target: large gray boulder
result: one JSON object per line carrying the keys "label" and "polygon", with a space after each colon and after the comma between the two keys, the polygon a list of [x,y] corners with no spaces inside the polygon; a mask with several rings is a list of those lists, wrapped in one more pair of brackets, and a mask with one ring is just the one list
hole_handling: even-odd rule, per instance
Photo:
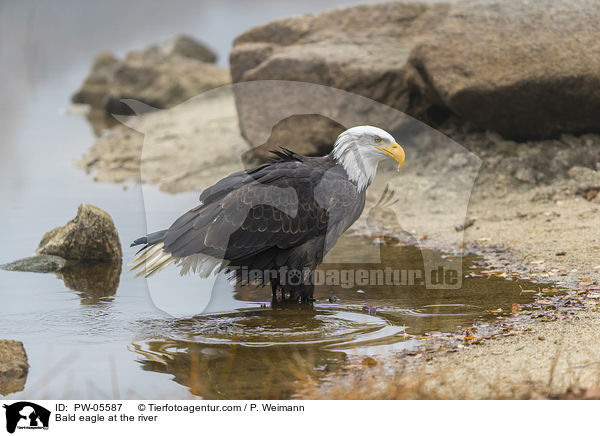
{"label": "large gray boulder", "polygon": [[[465,0],[447,4],[429,4],[394,2],[341,8],[315,15],[278,20],[249,30],[236,39],[230,58],[233,81],[290,80],[322,84],[368,97],[414,116],[433,126],[447,129],[476,130],[490,129],[510,138],[548,138],[562,132],[574,133],[600,131],[600,39],[597,31],[600,20],[600,8],[595,0],[521,2],[517,0]],[[242,133],[255,147],[262,144],[252,142],[255,126],[260,124],[261,111],[256,105],[267,105],[276,98],[292,101],[303,96],[290,95],[272,96],[257,100],[257,95],[238,93],[237,100]]]}
{"label": "large gray boulder", "polygon": [[29,366],[27,355],[24,347],[22,343],[14,340],[0,340],[0,395],[5,395],[23,390],[28,372]]}
{"label": "large gray boulder", "polygon": [[72,102],[88,104],[109,114],[130,114],[129,108],[121,103],[121,99],[131,99],[138,100],[157,108],[169,108],[207,90],[230,83],[229,71],[214,65],[217,56],[209,48],[187,36],[181,36],[162,44],[152,46],[145,50],[130,52],[123,61],[108,53],[102,53],[95,59],[90,73],[81,87],[72,97]]}
{"label": "large gray boulder", "polygon": [[597,0],[574,0],[567,2],[548,0],[524,2],[520,0],[467,0],[454,3],[443,22],[431,29],[428,37],[413,50],[410,61],[416,73],[414,93],[420,95],[422,105],[414,108],[419,113],[434,105],[443,107],[479,128],[490,129],[512,138],[539,138],[550,137],[562,132],[600,131],[600,8]]}
{"label": "large gray boulder", "polygon": [[40,255],[52,255],[71,260],[88,261],[116,261],[122,259],[122,251],[119,236],[113,221],[109,214],[98,207],[88,204],[81,204],[78,209],[76,217],[64,226],[55,228],[44,235],[36,251]]}
{"label": "large gray boulder", "polygon": [[[307,82],[330,86],[370,98],[404,111],[409,111],[411,98],[407,82],[407,62],[411,51],[420,35],[440,21],[449,6],[442,4],[402,3],[394,2],[334,9],[320,14],[278,20],[251,29],[236,39],[230,57],[232,80],[238,82],[274,79]],[[257,96],[240,86],[236,93],[240,125],[243,135],[254,146],[264,145],[255,142],[254,137],[258,137],[254,130],[261,127],[263,114],[269,111],[268,105],[300,100],[306,98],[303,89],[297,88],[283,95],[266,90]],[[328,142],[332,146],[332,130],[328,124],[316,119],[312,122],[304,117],[294,125],[290,122],[285,123],[289,132],[286,137],[281,131],[276,135],[282,144],[300,152],[295,143],[299,131],[310,129],[323,130],[323,139],[319,142]]]}

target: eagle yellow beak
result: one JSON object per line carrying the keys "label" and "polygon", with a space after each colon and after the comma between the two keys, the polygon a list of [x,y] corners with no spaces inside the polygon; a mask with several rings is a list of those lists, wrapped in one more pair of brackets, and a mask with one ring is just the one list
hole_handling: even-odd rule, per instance
{"label": "eagle yellow beak", "polygon": [[382,151],[391,158],[398,162],[398,168],[401,167],[405,159],[405,152],[403,148],[395,142],[388,147],[376,146],[374,147]]}

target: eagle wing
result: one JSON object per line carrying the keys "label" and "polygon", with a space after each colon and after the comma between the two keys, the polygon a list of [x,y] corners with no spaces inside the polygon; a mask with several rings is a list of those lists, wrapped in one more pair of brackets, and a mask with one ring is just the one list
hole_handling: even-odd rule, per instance
{"label": "eagle wing", "polygon": [[286,249],[300,245],[317,237],[326,235],[327,251],[337,239],[358,217],[364,206],[364,196],[339,168],[326,163],[326,158],[310,158],[298,157],[273,162],[253,169],[232,174],[204,191],[200,198],[201,204],[180,217],[165,233],[163,250],[178,258],[200,253],[234,262],[256,255],[272,248]]}

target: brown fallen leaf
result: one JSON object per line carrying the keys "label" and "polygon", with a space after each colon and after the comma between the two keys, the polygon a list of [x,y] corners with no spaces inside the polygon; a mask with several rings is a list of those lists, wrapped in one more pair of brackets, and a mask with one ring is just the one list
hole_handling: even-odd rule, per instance
{"label": "brown fallen leaf", "polygon": [[514,314],[518,313],[519,309],[519,304],[515,303],[513,303],[511,308],[511,312]]}
{"label": "brown fallen leaf", "polygon": [[365,357],[361,362],[363,366],[367,366],[372,367],[377,365],[378,363],[376,360],[371,357]]}
{"label": "brown fallen leaf", "polygon": [[589,201],[593,200],[598,194],[598,190],[591,188],[593,189],[589,189],[582,197],[588,201]]}

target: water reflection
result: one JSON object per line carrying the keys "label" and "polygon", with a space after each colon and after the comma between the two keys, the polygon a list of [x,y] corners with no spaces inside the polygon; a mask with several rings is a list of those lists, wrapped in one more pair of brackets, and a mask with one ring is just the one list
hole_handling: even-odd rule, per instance
{"label": "water reflection", "polygon": [[[271,304],[270,289],[250,286],[236,287],[230,300],[222,298],[219,312],[188,318],[175,318],[168,321],[144,322],[143,331],[161,332],[160,336],[133,345],[143,370],[171,374],[176,382],[189,388],[192,394],[209,399],[267,398],[290,398],[309,383],[316,383],[332,371],[338,372],[369,355],[384,362],[401,350],[413,349],[421,343],[419,336],[432,331],[450,332],[478,321],[489,320],[510,312],[513,304],[525,304],[532,301],[532,294],[521,293],[521,286],[529,290],[536,285],[524,281],[514,281],[492,276],[473,276],[472,272],[481,270],[480,260],[473,256],[464,258],[463,268],[464,276],[461,289],[428,289],[421,283],[390,285],[375,282],[360,286],[350,282],[317,286],[315,293],[317,303],[298,306]],[[360,262],[375,246],[373,239],[343,236],[320,269],[327,271],[343,271],[396,269],[423,271],[423,257],[420,249],[391,240],[375,248],[380,262],[366,263]],[[428,252],[429,259],[436,255],[443,261],[445,254]]]}
{"label": "water reflection", "polygon": [[82,304],[86,305],[91,304],[96,304],[106,301],[110,301],[115,294],[119,286],[122,268],[122,264],[119,260],[118,262],[92,262],[72,263],[55,274],[63,280],[66,287],[77,292],[80,295]]}
{"label": "water reflection", "polygon": [[[172,374],[174,381],[189,388],[192,394],[208,399],[289,398],[308,383],[316,383],[330,372],[340,370],[347,362],[347,354],[341,351],[334,351],[331,347],[351,341],[360,341],[361,337],[371,339],[381,332],[388,336],[389,323],[377,318],[357,313],[304,307],[305,308],[242,310],[231,313],[210,315],[163,323],[162,328],[170,334],[172,338],[158,339],[134,344],[134,349],[139,356],[138,361],[146,371]],[[392,328],[397,335],[402,328]]]}
{"label": "water reflection", "polygon": [[[423,282],[423,251],[427,251],[427,259],[438,259],[440,263],[447,259],[449,265],[453,265],[453,258],[441,252],[422,250],[415,246],[403,244],[391,238],[384,243],[365,237],[343,236],[319,268],[326,277],[330,273],[338,274],[339,281],[332,285],[324,284],[316,287],[315,296],[321,304],[327,304],[329,298],[334,297],[330,306],[360,312],[367,309],[367,313],[375,314],[396,325],[406,326],[409,334],[418,335],[434,330],[452,332],[459,326],[467,326],[479,320],[495,318],[500,312],[510,312],[513,304],[525,304],[532,301],[532,295],[523,293],[521,289],[535,289],[539,286],[526,281],[508,280],[500,276],[488,275],[481,277],[472,277],[469,272],[483,269],[481,260],[474,256],[464,256],[460,274],[465,276],[460,289],[428,289]],[[270,296],[269,288],[239,287],[235,289],[235,298],[242,301],[263,302]],[[359,284],[357,280],[361,270],[369,276],[369,284]],[[378,262],[365,262],[369,257],[378,258]]]}
{"label": "water reflection", "polygon": [[329,372],[340,367],[345,359],[344,353],[324,354],[314,347],[300,346],[254,348],[241,346],[223,346],[200,344],[192,342],[166,341],[152,341],[145,344],[136,346],[136,350],[142,357],[139,361],[145,371],[172,374],[174,381],[189,388],[191,393],[206,399],[275,399],[288,398],[308,383],[312,383],[323,377]]}

